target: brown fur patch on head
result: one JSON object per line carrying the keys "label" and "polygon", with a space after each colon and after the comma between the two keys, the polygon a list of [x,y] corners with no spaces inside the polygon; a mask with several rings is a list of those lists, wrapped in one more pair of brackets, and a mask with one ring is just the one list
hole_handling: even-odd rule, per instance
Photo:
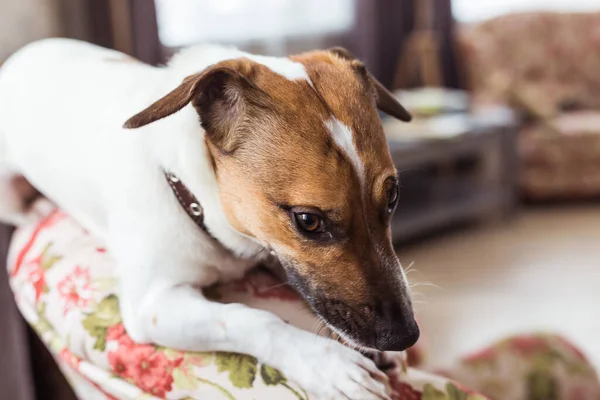
{"label": "brown fur patch on head", "polygon": [[389,169],[390,174],[394,173],[393,168],[381,122],[376,107],[376,94],[369,77],[363,64],[356,60],[349,60],[328,51],[307,53],[293,58],[304,64],[315,88],[321,95],[335,117],[351,129],[355,145],[361,159],[367,169],[375,169],[375,171],[367,171],[367,176],[373,176],[382,173],[381,168]]}
{"label": "brown fur patch on head", "polygon": [[[260,210],[271,210],[281,205],[312,205],[327,209],[343,209],[344,199],[340,194],[350,192],[346,186],[354,179],[350,165],[341,151],[334,144],[324,122],[330,118],[330,110],[307,81],[291,81],[259,64],[250,64],[252,73],[245,72],[244,76],[251,76],[253,84],[261,90],[264,98],[268,99],[269,107],[247,107],[243,118],[234,133],[234,153],[223,154],[218,144],[212,141],[210,131],[207,137],[215,161],[218,180],[224,196],[222,200],[232,222],[239,229],[267,242],[271,241],[274,220],[262,217]],[[227,198],[227,193],[238,192],[240,188],[250,195],[238,202]],[[249,197],[260,198],[260,204],[246,202]],[[329,177],[337,175],[341,178],[334,184]],[[295,240],[291,239],[283,245],[294,246]],[[286,214],[281,222],[290,225]],[[268,216],[276,216],[271,211]]]}
{"label": "brown fur patch on head", "polygon": [[[377,110],[378,94],[371,78],[360,62],[325,51],[304,54],[290,58],[304,66],[311,81],[291,81],[261,65],[246,64],[247,69],[244,73],[269,101],[267,107],[248,108],[235,135],[235,152],[226,154],[218,151],[219,145],[212,142],[210,131],[207,137],[214,158],[221,199],[225,212],[234,227],[275,249],[286,267],[290,281],[323,317],[361,344],[400,349],[414,337],[415,327],[408,290],[390,240],[388,204],[390,180],[396,173]],[[329,236],[315,240],[302,235],[294,223],[294,211],[299,209],[322,214],[327,220]],[[351,131],[353,145],[362,165],[362,177],[348,153],[334,139],[326,123],[333,120],[339,121]],[[389,332],[403,330],[397,337],[411,336],[409,341],[391,343]]]}
{"label": "brown fur patch on head", "polygon": [[[373,88],[355,63],[328,52],[314,52],[291,58],[305,66],[311,81],[291,81],[260,65],[246,64],[245,76],[251,76],[252,82],[271,100],[270,107],[245,115],[243,125],[236,134],[237,145],[234,155],[220,153],[216,145],[209,142],[216,164],[216,169],[223,205],[231,223],[239,230],[255,237],[292,259],[299,273],[309,277],[315,287],[351,303],[369,303],[373,295],[374,283],[381,275],[373,266],[379,264],[381,248],[388,258],[394,258],[389,238],[389,226],[385,209],[387,202],[385,180],[395,173],[375,103]],[[331,212],[330,219],[336,224],[337,238],[329,245],[318,245],[299,236],[285,208],[290,206],[314,207]],[[364,168],[363,184],[348,156],[334,141],[324,122],[336,118],[351,129],[355,146]],[[340,276],[352,277],[352,283],[339,280]]]}
{"label": "brown fur patch on head", "polygon": [[[191,103],[199,114],[216,176],[223,211],[234,228],[274,249],[284,264],[292,281],[314,308],[344,331],[352,331],[356,340],[373,345],[378,337],[374,327],[392,309],[401,311],[397,321],[412,321],[412,310],[399,263],[391,246],[389,224],[389,184],[395,173],[377,110],[378,94],[372,80],[360,63],[326,51],[303,54],[290,58],[304,66],[310,80],[291,80],[262,64],[243,58],[221,62],[187,78],[179,87],[128,121],[126,127],[138,127],[167,116]],[[327,231],[317,236],[308,235],[299,228],[296,218],[297,213],[316,214],[325,221]],[[332,121],[348,128],[351,142],[361,166],[359,171],[353,158],[329,129]]]}

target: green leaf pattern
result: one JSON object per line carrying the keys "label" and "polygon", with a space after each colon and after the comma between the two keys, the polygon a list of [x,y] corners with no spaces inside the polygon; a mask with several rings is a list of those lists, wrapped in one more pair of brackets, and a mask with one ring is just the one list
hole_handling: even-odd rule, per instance
{"label": "green leaf pattern", "polygon": [[444,391],[438,389],[429,383],[424,386],[422,394],[421,400],[486,400],[486,398],[482,396],[474,394],[469,394],[460,389],[455,385],[451,383],[447,383]]}
{"label": "green leaf pattern", "polygon": [[89,335],[96,339],[94,345],[94,349],[100,351],[106,351],[106,336],[108,328],[121,322],[121,316],[119,312],[118,301],[117,297],[114,295],[109,295],[102,300],[97,306],[95,311],[82,320],[82,325]]}
{"label": "green leaf pattern", "polygon": [[38,318],[32,325],[34,329],[40,337],[43,337],[45,334],[54,331],[52,326],[46,317],[45,313],[46,311],[46,302],[39,302],[37,309],[37,314]]}
{"label": "green leaf pattern", "polygon": [[527,377],[528,399],[533,400],[557,400],[559,396],[558,393],[557,383],[551,371],[543,365],[540,365],[531,371]]}
{"label": "green leaf pattern", "polygon": [[219,372],[228,372],[231,383],[238,388],[251,388],[253,385],[257,370],[257,359],[251,356],[234,353],[223,353],[217,353],[216,360],[216,364]]}
{"label": "green leaf pattern", "polygon": [[287,381],[284,375],[279,371],[267,365],[261,365],[260,373],[262,378],[265,385],[272,386],[284,383]]}

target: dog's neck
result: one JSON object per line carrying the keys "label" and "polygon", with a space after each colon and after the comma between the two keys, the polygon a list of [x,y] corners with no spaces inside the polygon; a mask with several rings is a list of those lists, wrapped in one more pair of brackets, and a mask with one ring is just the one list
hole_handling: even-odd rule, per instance
{"label": "dog's neck", "polygon": [[224,212],[220,201],[217,181],[203,133],[198,121],[198,117],[192,106],[187,106],[176,115],[169,118],[168,135],[161,125],[167,121],[157,121],[154,131],[151,135],[156,159],[162,169],[174,173],[188,188],[197,199],[203,209],[204,215],[204,224],[209,233],[226,248],[239,258],[252,258],[265,253],[263,245],[255,239],[241,233],[231,226]]}

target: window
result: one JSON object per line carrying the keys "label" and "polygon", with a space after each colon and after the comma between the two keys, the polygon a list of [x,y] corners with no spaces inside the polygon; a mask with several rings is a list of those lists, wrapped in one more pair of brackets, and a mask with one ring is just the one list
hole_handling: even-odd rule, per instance
{"label": "window", "polygon": [[482,20],[494,17],[511,12],[532,11],[538,11],[542,10],[551,11],[600,11],[600,2],[597,0],[453,0],[453,13],[456,19],[462,22],[469,22]]}
{"label": "window", "polygon": [[350,30],[354,23],[354,0],[189,0],[155,0],[160,41],[164,46],[173,48],[198,43],[214,42],[239,45],[249,42],[282,42],[287,39],[308,38],[337,34]]}

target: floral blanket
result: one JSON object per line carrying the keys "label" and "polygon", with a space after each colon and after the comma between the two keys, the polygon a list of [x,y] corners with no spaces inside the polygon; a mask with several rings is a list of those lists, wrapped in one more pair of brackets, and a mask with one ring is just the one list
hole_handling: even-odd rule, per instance
{"label": "floral blanket", "polygon": [[[288,380],[280,371],[258,362],[256,358],[247,355],[228,353],[199,353],[185,352],[153,345],[136,345],[123,329],[115,288],[114,261],[98,239],[88,234],[83,228],[62,212],[53,209],[49,214],[33,219],[31,223],[19,229],[13,238],[8,262],[12,288],[21,313],[39,335],[55,357],[61,369],[81,399],[145,399],[150,398],[248,400],[252,399],[305,400],[314,399],[295,383]],[[269,309],[299,327],[311,330],[317,325],[315,318],[305,309],[299,296],[266,271],[253,271],[242,280],[210,289],[207,293],[216,300],[226,302],[239,301],[257,308]],[[407,376],[393,382],[396,400],[468,400],[485,400],[482,396],[469,392],[447,379],[410,369]]]}
{"label": "floral blanket", "polygon": [[[79,397],[86,400],[124,399],[281,400],[308,400],[314,398],[276,369],[258,362],[256,358],[242,354],[185,352],[153,345],[136,345],[123,329],[115,288],[114,261],[98,239],[92,236],[65,214],[57,210],[48,210],[40,215],[31,214],[31,222],[17,230],[12,240],[8,265],[13,292],[22,315],[35,330],[55,357],[59,366]],[[555,336],[523,336],[510,339],[463,360],[436,375],[411,368],[399,378],[393,379],[394,400],[483,400],[487,398],[460,386],[458,380],[487,393],[497,400],[600,400],[600,391],[594,370],[581,352],[568,342]],[[298,327],[312,331],[318,325],[314,316],[307,310],[299,296],[267,272],[258,270],[250,273],[242,280],[212,288],[205,293],[217,301],[228,302],[241,302],[253,307],[270,310]],[[409,353],[409,360],[421,360],[422,356],[418,346]]]}

